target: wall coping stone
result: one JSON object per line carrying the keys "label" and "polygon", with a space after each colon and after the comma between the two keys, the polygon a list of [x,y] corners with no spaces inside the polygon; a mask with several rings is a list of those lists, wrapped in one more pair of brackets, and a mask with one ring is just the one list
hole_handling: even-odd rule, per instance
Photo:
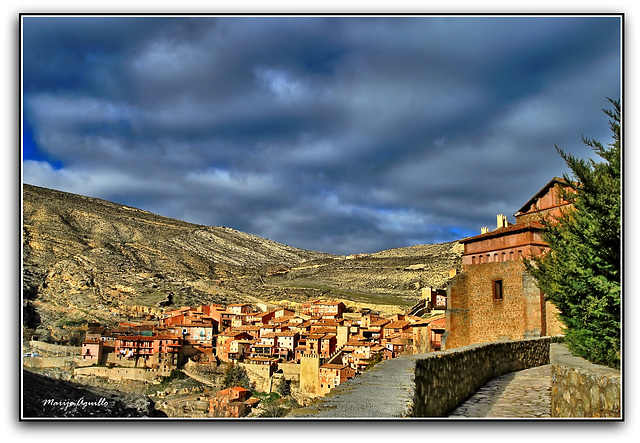
{"label": "wall coping stone", "polygon": [[621,373],[620,370],[597,364],[590,362],[584,358],[572,355],[566,346],[566,345],[559,343],[552,343],[551,364],[566,366],[584,370],[598,376],[619,377]]}

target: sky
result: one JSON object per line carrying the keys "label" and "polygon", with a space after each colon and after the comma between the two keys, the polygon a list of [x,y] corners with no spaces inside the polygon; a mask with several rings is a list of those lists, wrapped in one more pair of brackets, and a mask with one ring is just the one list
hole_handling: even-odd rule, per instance
{"label": "sky", "polygon": [[480,233],[481,226],[495,227],[497,214],[506,214],[513,223],[513,214],[553,177],[569,172],[554,146],[583,158],[594,155],[581,141],[582,135],[611,143],[608,119],[602,110],[610,107],[607,98],[621,99],[621,22],[618,16],[444,16],[119,16],[24,16],[22,22],[22,182],[104,199],[194,223],[229,227],[300,248],[338,254],[369,253],[392,248],[457,240]]}

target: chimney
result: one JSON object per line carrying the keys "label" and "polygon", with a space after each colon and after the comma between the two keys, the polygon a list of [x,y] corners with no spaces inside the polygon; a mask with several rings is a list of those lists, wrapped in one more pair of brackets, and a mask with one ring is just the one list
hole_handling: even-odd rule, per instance
{"label": "chimney", "polygon": [[497,229],[502,228],[509,226],[509,221],[508,223],[506,215],[500,214],[498,214],[497,217]]}
{"label": "chimney", "polygon": [[481,230],[481,234],[485,234],[489,232],[489,228],[487,227],[482,227]]}

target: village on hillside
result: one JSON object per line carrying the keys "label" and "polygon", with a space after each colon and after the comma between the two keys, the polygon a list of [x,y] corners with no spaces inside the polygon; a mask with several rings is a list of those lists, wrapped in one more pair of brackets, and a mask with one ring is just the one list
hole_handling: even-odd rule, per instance
{"label": "village on hillside", "polygon": [[[263,304],[259,308],[246,303],[187,307],[161,312],[150,309],[138,309],[136,318],[113,327],[92,323],[87,323],[81,346],[80,360],[75,363],[74,378],[98,377],[115,381],[130,379],[154,383],[188,363],[202,367],[223,362],[241,365],[254,383],[268,392],[276,390],[274,380],[285,379],[299,387],[299,392],[309,398],[321,397],[343,382],[358,375],[379,361],[409,354],[439,350],[445,326],[446,291],[424,288],[422,300],[408,313],[384,317],[368,310],[356,311],[347,308],[343,302],[331,300],[317,300],[299,305],[294,309],[284,307],[267,310]],[[237,386],[220,391],[209,399],[209,417],[239,417],[248,415],[257,402],[247,389]],[[426,318],[410,314],[428,312]]]}
{"label": "village on hillside", "polygon": [[[326,396],[332,389],[381,361],[401,356],[450,349],[477,343],[562,334],[555,308],[525,272],[522,257],[542,254],[546,247],[540,238],[541,225],[535,220],[542,214],[556,214],[568,203],[561,198],[560,189],[567,185],[563,180],[554,177],[516,213],[516,224],[507,223],[505,215],[498,214],[496,229],[483,228],[480,235],[460,240],[464,247],[462,258],[463,272],[451,269],[446,289],[422,288],[420,301],[403,314],[382,315],[369,309],[356,309],[336,300],[320,300],[271,308],[264,304],[254,306],[247,303],[205,305],[175,309],[128,306],[124,320],[115,328],[91,322],[68,332],[76,337],[50,337],[59,344],[73,342],[79,354],[73,361],[73,377],[78,380],[101,379],[119,383],[129,379],[152,384],[170,376],[177,369],[216,367],[220,364],[241,366],[259,392],[273,393],[283,379],[293,385],[299,397],[314,399]],[[224,386],[228,388],[208,397],[207,415],[211,417],[239,417],[249,415],[259,402],[245,386]]]}
{"label": "village on hillside", "polygon": [[[116,328],[94,323],[67,329],[68,336],[53,334],[49,340],[60,345],[73,343],[73,378],[90,382],[95,378],[121,384],[127,380],[157,385],[178,370],[197,380],[199,369],[238,365],[244,371],[257,391],[269,394],[275,392],[283,380],[292,385],[298,398],[311,401],[327,395],[333,388],[365,371],[380,361],[408,355],[462,347],[478,343],[562,335],[562,328],[555,306],[547,300],[524,268],[523,258],[543,254],[547,247],[541,238],[542,225],[537,221],[542,215],[557,216],[567,204],[560,191],[568,184],[555,176],[515,214],[516,224],[509,223],[503,214],[497,215],[496,229],[483,228],[479,235],[463,239],[462,273],[450,270],[446,289],[421,288],[421,300],[404,313],[382,315],[367,308],[358,309],[336,300],[320,300],[269,307],[261,303],[255,306],[247,303],[205,305],[175,309],[132,306],[117,311],[124,316]],[[259,402],[245,386],[223,386],[227,388],[206,397],[208,402],[207,417],[239,417],[249,415]],[[44,364],[31,361],[35,357],[25,357],[26,366]],[[34,336],[31,345],[45,346]]]}

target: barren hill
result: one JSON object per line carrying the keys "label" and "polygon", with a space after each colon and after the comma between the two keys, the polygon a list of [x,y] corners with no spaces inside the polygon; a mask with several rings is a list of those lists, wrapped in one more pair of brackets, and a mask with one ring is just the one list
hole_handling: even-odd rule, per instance
{"label": "barren hill", "polygon": [[416,302],[421,294],[421,289],[426,287],[437,288],[444,288],[449,278],[449,270],[461,268],[461,246],[457,241],[442,244],[422,245],[394,249],[371,254],[346,257],[318,264],[296,267],[268,277],[267,284],[281,287],[314,289],[327,298],[335,298],[354,301],[362,305],[397,305],[405,309]]}
{"label": "barren hill", "polygon": [[198,225],[172,219],[107,201],[24,184],[23,189],[23,287],[24,325],[31,330],[43,330],[86,321],[114,322],[129,306],[168,307],[214,303],[303,301],[321,296],[357,301],[364,304],[391,304],[409,306],[419,297],[419,287],[440,287],[446,282],[448,269],[459,267],[460,252],[458,242],[395,249],[354,259],[295,248],[227,228]]}
{"label": "barren hill", "polygon": [[295,266],[311,260],[331,259],[332,255],[297,249],[228,228],[202,226],[160,216],[148,212],[106,201],[28,185],[23,185],[23,297],[28,301],[26,311],[31,314],[26,320],[32,327],[41,322],[81,320],[92,317],[102,319],[111,317],[110,309],[121,305],[174,306],[245,301],[239,293],[224,288],[226,280],[262,274],[273,265]]}

